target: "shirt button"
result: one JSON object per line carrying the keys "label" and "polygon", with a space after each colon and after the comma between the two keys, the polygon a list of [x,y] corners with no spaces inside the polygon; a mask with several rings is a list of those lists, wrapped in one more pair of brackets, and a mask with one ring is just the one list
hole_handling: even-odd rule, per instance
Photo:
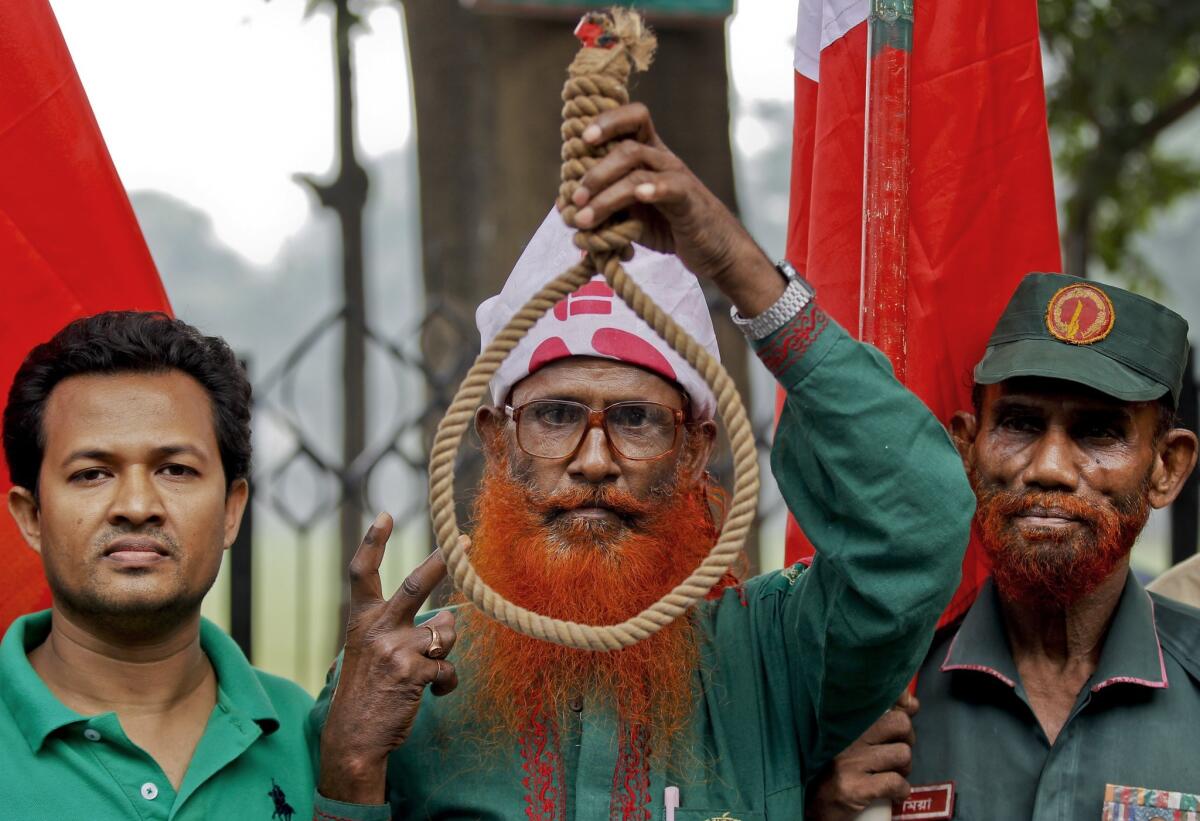
{"label": "shirt button", "polygon": [[574,712],[578,713],[582,712],[584,705],[583,699],[581,695],[574,695],[569,702],[569,708]]}
{"label": "shirt button", "polygon": [[143,798],[147,800],[154,800],[158,795],[158,788],[153,782],[146,782],[141,787],[140,791]]}
{"label": "shirt button", "polygon": [[101,734],[96,730],[92,728],[88,728],[84,730],[83,734],[86,739],[93,742],[101,740]]}

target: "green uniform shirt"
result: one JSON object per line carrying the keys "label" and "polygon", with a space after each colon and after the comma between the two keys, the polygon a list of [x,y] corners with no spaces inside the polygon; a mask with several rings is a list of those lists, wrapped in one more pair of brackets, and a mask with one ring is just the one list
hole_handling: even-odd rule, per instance
{"label": "green uniform shirt", "polygon": [[[605,704],[584,698],[562,727],[536,728],[500,752],[480,753],[468,740],[454,737],[448,717],[463,707],[455,695],[425,698],[410,737],[388,760],[389,799],[394,817],[408,819],[530,819],[591,821],[662,818],[665,787],[679,786],[681,802],[676,821],[801,819],[806,781],[873,722],[897,697],[926,653],[936,621],[956,586],[975,502],[947,433],[917,399],[895,381],[882,354],[855,341],[812,305],[756,348],[788,392],[771,459],[784,498],[819,551],[812,565],[764,575],[696,606],[691,619],[704,636],[701,664],[693,679],[697,700],[690,728],[673,744],[667,765],[646,769]],[[317,797],[318,819],[387,819],[387,808],[344,804]],[[319,698],[314,721],[323,722],[332,685]]]}
{"label": "green uniform shirt", "polygon": [[[1066,724],[1051,747],[1030,706],[1005,637],[996,591],[989,581],[957,630],[949,629],[936,641],[918,677],[920,709],[914,720],[917,736],[910,784],[956,783],[956,820],[1028,819],[1032,821],[1084,821],[1088,819],[1154,819],[1157,813],[1106,807],[1106,784],[1134,788],[1115,792],[1114,802],[1178,807],[1166,793],[1200,794],[1200,610],[1147,593],[1130,573],[1111,624],[1096,671],[1080,693]],[[1181,796],[1182,808],[1189,808],[1189,799]]]}
{"label": "green uniform shirt", "polygon": [[0,646],[0,817],[25,821],[42,819],[102,821],[106,819],[237,819],[241,821],[309,821],[314,784],[311,749],[305,720],[313,700],[295,684],[253,669],[235,643],[216,626],[205,620],[200,627],[201,646],[213,665],[218,683],[217,702],[177,794],[155,760],[127,738],[114,712],[87,717],[70,710],[55,697],[30,665],[26,654],[46,640],[51,626],[50,610],[20,618],[10,626]]}

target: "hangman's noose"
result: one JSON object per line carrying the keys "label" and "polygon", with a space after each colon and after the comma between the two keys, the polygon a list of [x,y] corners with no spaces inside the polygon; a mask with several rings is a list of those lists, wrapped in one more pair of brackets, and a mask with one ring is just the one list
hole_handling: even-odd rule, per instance
{"label": "hangman's noose", "polygon": [[[587,254],[579,263],[542,288],[517,313],[475,361],[438,427],[430,458],[430,503],[435,535],[456,586],[485,614],[528,636],[580,649],[617,650],[645,639],[679,617],[708,593],[736,560],[755,513],[759,488],[757,450],[745,410],[731,378],[720,363],[646,296],[625,271],[620,261],[630,258],[642,225],[629,219],[575,232],[574,243]],[[588,625],[546,617],[507,601],[478,576],[472,565],[455,516],[454,463],[459,446],[494,373],[525,334],[551,307],[590,280],[599,271],[617,295],[704,378],[714,394],[731,442],[736,477],[733,498],[721,534],[707,557],[690,576],[654,604],[620,624]],[[590,146],[581,139],[584,130],[598,114],[628,102],[627,82],[632,69],[647,69],[656,42],[635,12],[615,7],[611,12],[587,14],[576,31],[584,45],[573,60],[564,89],[563,158],[559,203],[565,221],[573,227],[575,210],[570,198],[585,173],[608,151],[605,146]]]}

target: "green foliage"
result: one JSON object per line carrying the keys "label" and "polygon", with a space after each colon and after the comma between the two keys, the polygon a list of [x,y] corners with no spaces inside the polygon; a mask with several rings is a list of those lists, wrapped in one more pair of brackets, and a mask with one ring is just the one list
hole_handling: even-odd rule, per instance
{"label": "green foliage", "polygon": [[1065,204],[1064,243],[1068,251],[1067,270],[1082,274],[1095,262],[1133,287],[1153,293],[1158,281],[1146,260],[1134,250],[1132,240],[1162,208],[1200,187],[1200,151],[1172,152],[1163,146],[1162,134],[1200,105],[1200,3],[1195,0],[1039,0],[1041,33],[1047,54],[1047,104],[1057,167],[1068,176],[1071,188]]}

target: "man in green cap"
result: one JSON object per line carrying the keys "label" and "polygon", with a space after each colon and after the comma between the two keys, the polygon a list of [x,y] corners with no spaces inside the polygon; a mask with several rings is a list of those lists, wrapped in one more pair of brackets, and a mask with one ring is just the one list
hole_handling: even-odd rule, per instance
{"label": "man in green cap", "polygon": [[888,713],[837,760],[813,795],[808,816],[823,819],[849,818],[875,797],[895,798],[896,818],[1019,819],[1125,819],[1194,817],[1145,814],[1148,807],[1200,810],[1200,765],[1194,752],[1200,717],[1200,611],[1147,593],[1129,570],[1129,553],[1150,512],[1173,502],[1197,461],[1197,436],[1174,425],[1187,349],[1187,321],[1160,304],[1114,287],[1063,275],[1031,274],[1020,283],[989,341],[985,356],[975,370],[974,413],[956,413],[951,430],[978,499],[976,520],[994,575],[963,619],[939,633],[918,675],[916,695]]}

